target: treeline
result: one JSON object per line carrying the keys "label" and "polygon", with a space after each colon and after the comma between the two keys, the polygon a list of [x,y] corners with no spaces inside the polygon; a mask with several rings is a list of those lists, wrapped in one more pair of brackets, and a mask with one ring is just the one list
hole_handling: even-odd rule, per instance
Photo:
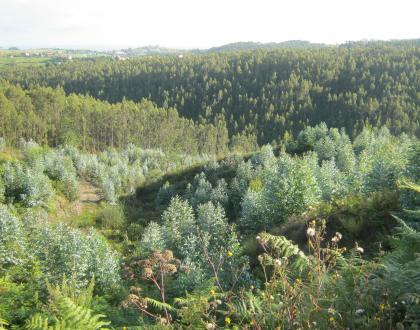
{"label": "treeline", "polygon": [[346,46],[309,49],[256,50],[251,52],[230,52],[217,54],[173,56],[151,56],[119,61],[107,58],[79,60],[59,65],[54,64],[43,67],[25,67],[6,68],[0,73],[4,78],[27,88],[37,85],[62,86],[66,93],[81,93],[113,103],[129,100],[139,101],[145,98],[164,108],[176,108],[181,116],[192,119],[196,122],[216,125],[215,122],[225,121],[230,137],[244,131],[256,136],[259,144],[269,143],[297,133],[305,127],[324,122],[330,127],[344,127],[353,138],[367,124],[374,126],[386,126],[395,134],[404,133],[420,136],[420,48],[418,42],[382,43],[357,43]]}
{"label": "treeline", "polygon": [[[216,117],[213,124],[196,124],[191,120],[180,117],[177,111],[173,108],[165,109],[157,107],[151,102],[146,100],[137,103],[125,100],[114,104],[98,100],[90,96],[83,96],[74,94],[66,95],[61,88],[54,89],[49,87],[36,87],[26,90],[6,82],[0,83],[0,137],[4,138],[9,145],[16,146],[20,144],[21,139],[28,140],[32,139],[43,145],[55,146],[68,144],[87,150],[102,150],[108,147],[121,148],[131,143],[144,148],[159,148],[164,151],[176,152],[187,154],[224,154],[229,147],[229,139],[225,121],[223,117]],[[234,149],[248,149],[256,146],[255,137],[244,135],[238,135],[232,139],[230,147]]]}

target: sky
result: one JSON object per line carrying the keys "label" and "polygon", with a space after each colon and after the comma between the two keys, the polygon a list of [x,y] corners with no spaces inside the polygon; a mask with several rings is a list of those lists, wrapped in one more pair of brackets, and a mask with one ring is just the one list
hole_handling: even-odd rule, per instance
{"label": "sky", "polygon": [[382,40],[420,38],[420,0],[242,0],[86,0],[0,0],[0,47],[24,47],[115,48],[136,47],[150,45],[179,48],[206,48],[241,41],[276,42],[290,40],[303,40],[333,44],[365,39],[378,39]]}

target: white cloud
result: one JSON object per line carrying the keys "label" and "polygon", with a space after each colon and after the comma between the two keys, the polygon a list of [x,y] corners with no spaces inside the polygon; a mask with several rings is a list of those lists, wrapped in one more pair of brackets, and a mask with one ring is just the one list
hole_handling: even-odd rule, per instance
{"label": "white cloud", "polygon": [[210,47],[230,42],[251,40],[264,42],[297,39],[331,43],[342,42],[347,40],[376,39],[420,38],[420,27],[417,15],[420,11],[420,2],[416,0],[355,0],[351,1],[329,0],[241,0],[120,0],[116,1],[104,0],[0,0],[0,46],[134,46],[153,44],[176,47]]}

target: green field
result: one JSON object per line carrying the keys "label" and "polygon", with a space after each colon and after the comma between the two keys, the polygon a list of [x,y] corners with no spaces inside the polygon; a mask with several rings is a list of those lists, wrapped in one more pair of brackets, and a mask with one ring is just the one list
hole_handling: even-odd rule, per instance
{"label": "green field", "polygon": [[26,57],[22,56],[16,57],[5,56],[1,56],[0,59],[0,67],[4,66],[15,65],[19,64],[20,65],[39,65],[44,64],[48,62],[51,62],[53,60],[51,58],[41,57]]}

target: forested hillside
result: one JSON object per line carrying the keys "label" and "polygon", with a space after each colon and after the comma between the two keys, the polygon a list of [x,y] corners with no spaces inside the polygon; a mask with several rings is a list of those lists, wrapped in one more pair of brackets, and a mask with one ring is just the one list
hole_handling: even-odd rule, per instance
{"label": "forested hillside", "polygon": [[[418,41],[350,43],[337,47],[321,47],[290,43],[285,49],[244,51],[176,56],[145,56],[122,61],[103,57],[42,66],[11,66],[0,69],[0,330],[193,329],[420,329],[420,52]],[[249,47],[253,45],[233,44],[228,47]]]}
{"label": "forested hillside", "polygon": [[[146,148],[159,148],[166,151],[178,152],[192,154],[223,154],[228,150],[229,144],[228,132],[223,118],[216,120],[214,125],[210,124],[199,124],[180,116],[176,110],[159,108],[149,101],[143,100],[137,103],[125,100],[121,102],[113,104],[90,97],[73,94],[66,96],[63,90],[59,88],[54,89],[49,87],[36,87],[25,90],[17,86],[0,81],[0,134],[11,146],[18,146],[21,139],[32,139],[42,144],[53,146],[68,144],[87,150],[102,150],[107,147],[123,147],[130,143]],[[255,150],[256,146],[255,137],[248,142],[246,138],[239,135],[239,139],[233,139],[231,145],[232,149],[243,148]]]}
{"label": "forested hillside", "polygon": [[270,143],[297,133],[307,125],[315,125],[323,121],[332,127],[344,127],[351,136],[355,136],[367,124],[378,126],[386,125],[394,133],[419,134],[420,110],[420,77],[420,47],[417,41],[401,42],[356,43],[337,47],[302,49],[256,50],[252,52],[232,52],[208,55],[158,56],[139,57],[124,61],[109,59],[78,60],[58,65],[24,68],[20,67],[3,69],[0,75],[13,83],[18,83],[25,88],[36,85],[63,86],[65,93],[81,93],[113,103],[120,102],[124,99],[138,101],[145,98],[164,108],[171,107],[176,108],[181,116],[203,123],[214,123],[221,120],[226,121],[230,137],[245,130],[249,134],[255,134],[259,144]]}

